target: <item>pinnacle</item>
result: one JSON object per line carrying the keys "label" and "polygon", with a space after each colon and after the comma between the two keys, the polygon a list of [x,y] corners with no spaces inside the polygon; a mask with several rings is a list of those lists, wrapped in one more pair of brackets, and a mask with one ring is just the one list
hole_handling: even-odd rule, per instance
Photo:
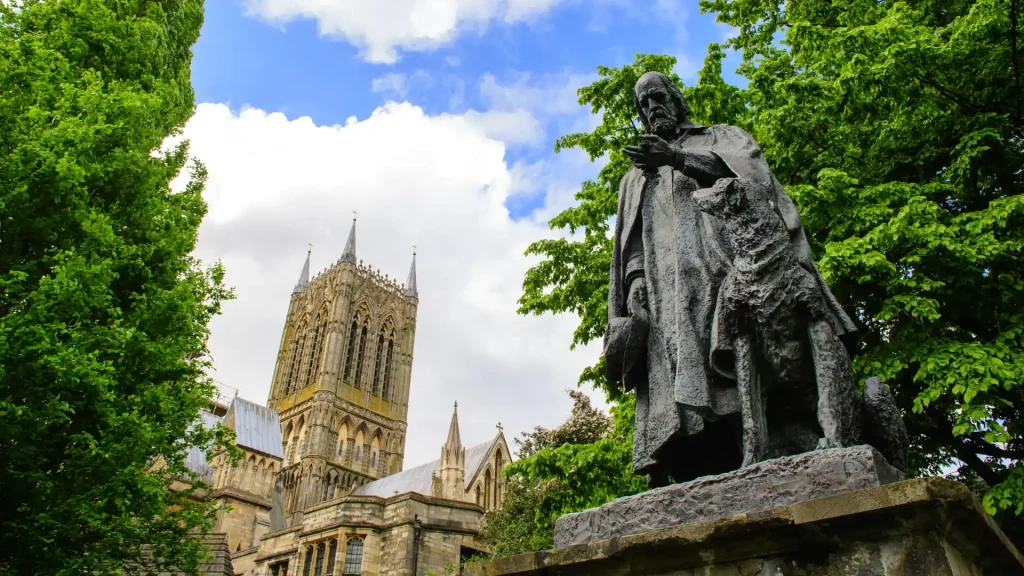
{"label": "pinnacle", "polygon": [[301,293],[309,281],[309,271],[310,265],[311,243],[304,264],[297,283],[293,290],[293,294]]}
{"label": "pinnacle", "polygon": [[354,216],[346,244],[342,255],[339,261],[344,262],[356,263],[356,219]]}

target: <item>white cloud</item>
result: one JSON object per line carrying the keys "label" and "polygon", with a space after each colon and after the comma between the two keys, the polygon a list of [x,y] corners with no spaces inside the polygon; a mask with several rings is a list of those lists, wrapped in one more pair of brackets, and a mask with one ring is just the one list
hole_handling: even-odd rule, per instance
{"label": "white cloud", "polygon": [[[454,401],[459,400],[463,439],[470,444],[491,438],[500,420],[509,438],[536,425],[554,426],[568,415],[571,403],[564,390],[573,387],[581,369],[597,359],[599,343],[571,352],[567,349],[577,321],[573,316],[522,317],[515,313],[524,271],[536,260],[522,256],[529,242],[552,235],[544,219],[571,200],[571,176],[543,184],[559,170],[557,165],[511,171],[504,161],[505,145],[478,115],[429,116],[413,105],[389,103],[362,121],[348,120],[344,126],[318,126],[308,118],[291,119],[251,108],[236,114],[221,104],[201,104],[184,130],[193,154],[207,165],[209,213],[201,229],[197,255],[207,262],[222,260],[237,296],[212,323],[211,346],[218,380],[238,389],[242,396],[262,403],[266,398],[290,295],[309,242],[313,243],[312,267],[320,271],[338,258],[349,230],[352,210],[359,210],[358,256],[391,276],[405,279],[413,245],[417,244],[420,298],[410,409],[406,466],[437,458]],[[548,189],[548,203],[535,218],[512,221],[504,205],[514,185],[519,189]],[[556,161],[585,169],[579,157],[562,155]]]}
{"label": "white cloud", "polygon": [[510,145],[523,145],[538,144],[544,140],[544,129],[540,122],[527,111],[519,110],[512,111],[492,110],[481,112],[470,110],[463,115],[467,121],[482,130],[488,137],[505,142]]}
{"label": "white cloud", "polygon": [[341,37],[361,49],[361,56],[370,62],[391,63],[397,61],[399,50],[429,50],[448,44],[464,29],[484,29],[492,19],[512,23],[542,15],[564,0],[283,0],[244,0],[250,13],[270,22],[280,23],[296,19],[315,19],[318,23],[321,34]]}

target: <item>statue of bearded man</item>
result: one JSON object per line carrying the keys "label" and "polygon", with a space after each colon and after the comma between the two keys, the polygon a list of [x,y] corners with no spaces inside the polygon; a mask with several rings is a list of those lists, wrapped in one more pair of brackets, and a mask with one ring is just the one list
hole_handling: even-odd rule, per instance
{"label": "statue of bearded man", "polygon": [[[814,264],[795,205],[772,174],[756,141],[743,130],[729,125],[701,126],[690,121],[688,105],[676,84],[666,75],[649,71],[635,85],[636,108],[646,130],[639,145],[623,150],[634,165],[621,181],[609,289],[609,327],[604,339],[608,379],[636,392],[636,423],[633,455],[635,472],[648,475],[649,486],[655,487],[737,469],[743,461],[741,409],[735,378],[729,378],[731,343],[714,330],[719,292],[733,261],[733,246],[722,221],[699,210],[691,196],[695,190],[713,186],[718,179],[739,177],[761,186],[789,233],[791,249],[798,263],[812,273],[831,312],[832,331],[848,347],[853,346],[856,327],[834,298]],[[794,434],[798,445],[787,449],[791,454],[814,449],[820,434],[811,418],[808,430]]]}

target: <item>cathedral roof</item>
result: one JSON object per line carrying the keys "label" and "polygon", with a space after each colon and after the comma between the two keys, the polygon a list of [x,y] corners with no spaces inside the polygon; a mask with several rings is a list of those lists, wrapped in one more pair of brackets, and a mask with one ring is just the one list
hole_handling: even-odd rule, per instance
{"label": "cathedral roof", "polygon": [[[194,446],[190,447],[185,459],[186,466],[193,472],[199,475],[204,482],[209,483],[212,479],[212,468],[208,468],[208,464],[205,452]],[[200,410],[200,425],[206,429],[210,429],[220,422],[221,418],[210,412],[205,410]]]}
{"label": "cathedral roof", "polygon": [[236,431],[236,444],[240,447],[282,459],[284,458],[280,422],[278,413],[270,408],[239,398],[235,397],[223,420],[224,425]]}
{"label": "cathedral roof", "polygon": [[[386,498],[399,494],[414,492],[427,496],[431,496],[432,482],[432,477],[440,472],[440,459],[382,478],[359,487],[353,491],[353,495],[375,496]],[[466,449],[467,478],[474,474],[485,461],[497,438],[485,442]]]}

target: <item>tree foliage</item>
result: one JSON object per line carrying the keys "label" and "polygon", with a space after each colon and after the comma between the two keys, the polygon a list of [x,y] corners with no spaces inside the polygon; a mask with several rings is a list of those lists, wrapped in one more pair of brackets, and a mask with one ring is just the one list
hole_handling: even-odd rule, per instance
{"label": "tree foliage", "polygon": [[601,505],[620,496],[637,493],[645,487],[644,478],[633,475],[631,463],[634,408],[631,398],[613,407],[611,418],[592,407],[586,396],[577,391],[571,391],[575,403],[572,414],[560,427],[539,436],[523,435],[532,441],[520,444],[519,459],[504,471],[507,482],[501,508],[486,516],[481,536],[491,544],[493,557],[502,557],[553,547],[554,521],[561,515]]}
{"label": "tree foliage", "polygon": [[597,441],[606,436],[610,430],[612,422],[610,417],[599,409],[593,407],[589,396],[577,390],[567,390],[574,404],[569,418],[557,428],[551,430],[538,426],[533,431],[522,433],[520,438],[516,438],[515,442],[518,447],[517,456],[520,460],[529,457],[546,448],[554,448],[566,444],[589,444]]}
{"label": "tree foliage", "polygon": [[[701,8],[740,30],[727,46],[742,52],[739,73],[750,82],[743,90],[721,81],[722,46],[712,45],[696,86],[683,89],[698,122],[739,124],[759,141],[771,166],[797,204],[821,270],[838,298],[863,327],[855,366],[858,379],[876,374],[892,386],[912,437],[911,464],[915,475],[955,471],[955,475],[981,491],[986,509],[1012,516],[1024,512],[1024,470],[1020,412],[1024,407],[1024,201],[1021,184],[1024,155],[1019,26],[1022,9],[1018,0],[832,0],[702,0]],[[643,71],[671,69],[671,58],[642,55],[633,64],[617,69],[600,68],[601,80],[580,90],[580,102],[602,116],[602,123],[593,133],[564,136],[556,148],[578,147],[607,162],[596,180],[583,183],[577,204],[552,220],[551,227],[575,233],[570,239],[538,241],[528,251],[545,259],[526,274],[520,313],[573,312],[582,318],[572,346],[598,339],[605,328],[609,258],[608,222],[615,212],[618,180],[628,166],[616,151],[636,137],[636,121],[630,107],[633,82]],[[622,396],[603,381],[601,364],[587,369],[579,380],[603,387],[613,399]]]}
{"label": "tree foliage", "polygon": [[169,478],[189,476],[183,460],[187,447],[229,447],[230,434],[196,425],[200,408],[208,407],[214,387],[206,375],[208,322],[229,295],[219,265],[206,270],[191,256],[206,207],[201,195],[207,174],[197,163],[184,190],[174,193],[168,185],[186,166],[187,144],[158,153],[167,136],[176,134],[193,112],[194,96],[190,82],[191,49],[203,24],[203,0],[26,0],[15,7],[0,1],[0,495],[0,572],[7,574],[114,574],[137,558],[143,544],[167,563],[193,574],[204,550],[189,532],[211,527],[213,504],[195,501],[189,492],[169,491]]}

